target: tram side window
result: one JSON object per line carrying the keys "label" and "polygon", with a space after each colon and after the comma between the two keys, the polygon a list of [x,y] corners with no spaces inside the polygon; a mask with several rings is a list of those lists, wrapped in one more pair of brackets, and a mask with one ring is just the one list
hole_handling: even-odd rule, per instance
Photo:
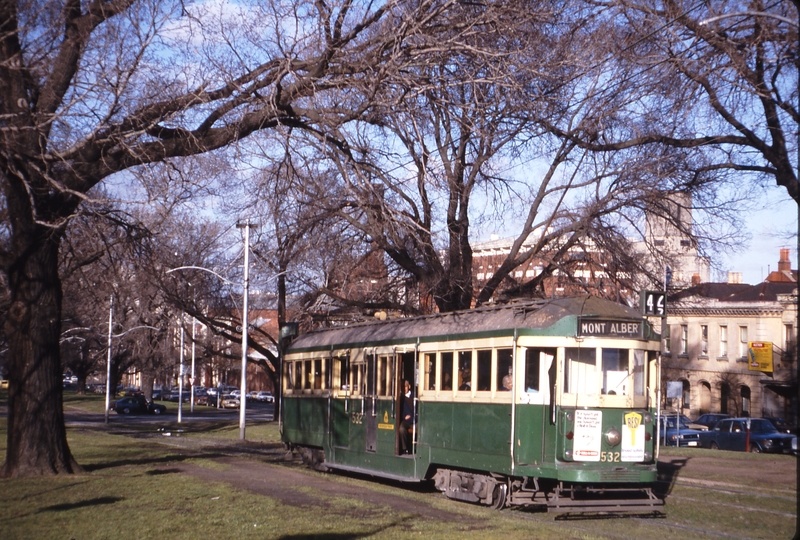
{"label": "tram side window", "polygon": [[367,356],[366,372],[365,389],[363,393],[368,396],[372,396],[376,395],[376,365],[377,359],[375,355]]}
{"label": "tram side window", "polygon": [[492,352],[491,350],[479,350],[477,353],[477,391],[491,391]]}
{"label": "tram side window", "polygon": [[313,366],[313,360],[306,360],[304,363],[304,389],[309,389],[313,388],[313,379],[314,375]]}
{"label": "tram side window", "polygon": [[454,361],[454,352],[443,352],[441,355],[442,368],[441,366],[442,390],[446,390],[448,391],[453,389]]}
{"label": "tram side window", "polygon": [[525,357],[525,392],[540,392],[540,351],[537,349],[527,349]]}
{"label": "tram side window", "polygon": [[564,391],[568,393],[577,394],[597,394],[599,386],[597,382],[596,371],[596,349],[592,348],[566,348],[565,355]]}
{"label": "tram side window", "polygon": [[496,387],[497,391],[508,391],[512,389],[513,383],[513,356],[512,349],[497,349],[497,356]]}
{"label": "tram side window", "polygon": [[628,349],[602,349],[603,393],[613,395],[627,395],[629,390],[628,373],[628,360],[629,354]]}
{"label": "tram side window", "polygon": [[314,362],[314,389],[323,389],[324,385],[323,368],[323,361],[320,359],[315,359]]}
{"label": "tram side window", "polygon": [[299,361],[294,363],[294,377],[293,388],[296,390],[302,390],[302,368],[303,362]]}
{"label": "tram side window", "polygon": [[338,385],[340,389],[346,391],[350,389],[348,378],[349,376],[349,357],[345,356],[335,359],[339,364],[339,372],[338,370],[339,378]]}
{"label": "tram side window", "polygon": [[458,390],[463,391],[467,391],[471,390],[472,372],[471,374],[472,360],[472,351],[458,351]]}
{"label": "tram side window", "polygon": [[285,384],[285,389],[290,390],[294,388],[294,362],[285,362],[285,379],[284,386]]}
{"label": "tram side window", "polygon": [[393,392],[392,377],[394,356],[380,356],[378,364],[378,395],[383,396],[392,396]]}
{"label": "tram side window", "polygon": [[645,351],[641,350],[634,350],[633,382],[634,390],[634,395],[640,396],[645,394],[644,362],[645,355]]}
{"label": "tram side window", "polygon": [[425,353],[424,358],[424,388],[428,390],[436,390],[436,353]]}
{"label": "tram side window", "polygon": [[361,376],[363,364],[351,364],[351,374],[350,383],[353,395],[360,395],[361,391]]}

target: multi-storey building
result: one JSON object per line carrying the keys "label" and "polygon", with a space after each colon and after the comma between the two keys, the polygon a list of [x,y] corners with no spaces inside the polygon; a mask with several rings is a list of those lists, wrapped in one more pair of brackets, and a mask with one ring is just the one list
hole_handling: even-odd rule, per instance
{"label": "multi-storey building", "polygon": [[[736,283],[701,283],[671,295],[668,304],[668,315],[663,348],[662,387],[671,381],[681,381],[683,389],[681,398],[665,398],[663,404],[670,408],[678,408],[691,417],[708,412],[720,412],[737,415],[797,417],[797,361],[796,354],[797,332],[797,272],[790,269],[789,252],[782,249],[779,270],[771,274],[766,282],[753,286]],[[750,349],[753,342],[772,344],[772,372],[753,370]]]}

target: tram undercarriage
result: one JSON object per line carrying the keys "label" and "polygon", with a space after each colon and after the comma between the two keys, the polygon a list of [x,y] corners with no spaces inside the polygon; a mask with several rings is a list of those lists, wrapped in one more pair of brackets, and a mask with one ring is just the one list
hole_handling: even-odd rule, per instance
{"label": "tram undercarriage", "polygon": [[658,513],[665,503],[652,492],[651,487],[605,487],[569,486],[561,482],[551,490],[542,489],[537,478],[510,479],[501,475],[491,475],[439,468],[433,477],[436,488],[452,499],[486,505],[498,509],[508,506],[537,506],[546,507],[549,513]]}

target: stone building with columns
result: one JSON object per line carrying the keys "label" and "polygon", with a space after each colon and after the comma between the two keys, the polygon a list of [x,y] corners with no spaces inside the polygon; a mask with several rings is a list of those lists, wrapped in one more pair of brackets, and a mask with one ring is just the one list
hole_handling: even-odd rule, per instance
{"label": "stone building with columns", "polygon": [[[680,381],[683,386],[682,398],[664,399],[663,406],[669,409],[678,409],[691,418],[707,412],[721,412],[733,415],[776,416],[797,420],[797,271],[790,268],[789,249],[782,249],[778,271],[771,273],[765,282],[752,286],[739,283],[700,283],[670,295],[662,367],[662,386],[671,381]],[[751,368],[753,343],[769,343],[772,347],[772,371],[756,370]]]}

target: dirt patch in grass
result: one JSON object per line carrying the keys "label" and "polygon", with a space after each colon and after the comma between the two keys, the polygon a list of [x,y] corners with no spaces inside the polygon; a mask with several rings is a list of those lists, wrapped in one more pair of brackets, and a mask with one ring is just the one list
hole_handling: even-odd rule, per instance
{"label": "dirt patch in grass", "polygon": [[[225,465],[225,471],[193,464],[181,465],[182,472],[192,475],[209,482],[226,482],[240,489],[274,498],[283,504],[307,508],[322,507],[339,512],[351,513],[356,517],[363,517],[364,513],[379,514],[389,509],[394,513],[404,514],[413,517],[455,523],[475,529],[484,525],[480,520],[461,514],[438,509],[428,504],[423,504],[408,498],[371,489],[338,481],[325,474],[301,470],[296,467],[262,462],[230,456],[213,459]],[[333,505],[331,501],[339,501],[343,499],[349,500],[353,506]]]}

